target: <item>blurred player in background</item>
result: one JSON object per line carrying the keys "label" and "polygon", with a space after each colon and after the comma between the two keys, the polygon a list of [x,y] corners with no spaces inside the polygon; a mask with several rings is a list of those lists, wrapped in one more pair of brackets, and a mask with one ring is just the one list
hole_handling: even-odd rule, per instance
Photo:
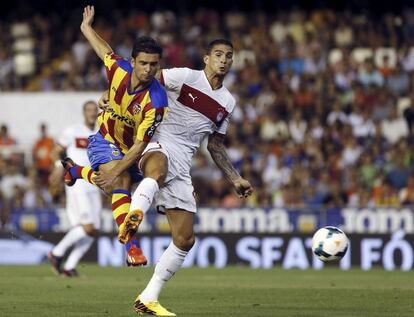
{"label": "blurred player in background", "polygon": [[[103,60],[109,83],[109,100],[110,108],[102,112],[98,119],[99,131],[89,139],[88,155],[91,163],[91,167],[77,165],[71,159],[66,159],[64,163],[66,170],[65,181],[68,186],[73,185],[77,179],[81,178],[93,184],[96,173],[93,171],[110,171],[115,176],[112,182],[103,187],[106,192],[112,192],[112,206],[113,216],[118,226],[122,225],[130,209],[131,197],[130,189],[132,184],[142,179],[138,172],[137,163],[159,124],[163,119],[167,109],[168,102],[165,90],[155,78],[162,55],[162,49],[156,41],[149,37],[141,37],[136,40],[132,50],[130,62],[116,55],[111,48],[94,30],[91,25],[95,14],[93,5],[84,8],[81,30],[98,56]],[[132,234],[125,238],[127,253],[127,265],[145,265],[147,261],[143,255],[137,238]],[[142,212],[134,214],[141,221],[143,216]]]}
{"label": "blurred player in background", "polygon": [[[170,227],[173,240],[158,261],[153,275],[146,288],[137,298],[134,304],[135,312],[162,316],[176,316],[163,307],[157,301],[163,285],[181,268],[186,256],[196,241],[193,228],[196,205],[190,172],[192,159],[203,139],[208,136],[208,149],[214,161],[226,178],[234,187],[240,198],[249,196],[253,190],[249,182],[241,177],[230,161],[223,144],[230,117],[235,107],[235,99],[223,84],[224,77],[230,69],[233,59],[233,47],[231,42],[223,39],[216,39],[209,44],[204,58],[205,68],[201,71],[184,68],[163,69],[159,74],[160,81],[166,88],[169,100],[169,114],[154,135],[153,139],[146,149],[140,163],[140,168],[144,173],[145,178],[139,185],[133,196],[131,211],[125,219],[127,223],[119,228],[136,228],[140,223],[133,220],[139,218],[134,214],[138,210],[137,216],[148,210],[156,193],[156,203],[158,211],[166,214]],[[165,176],[164,185],[159,189],[156,185],[158,179],[153,179],[145,173],[148,165],[154,160],[164,162],[151,174]],[[116,175],[110,171],[98,174],[95,182],[101,186],[105,186],[111,183]]]}
{"label": "blurred player in background", "polygon": [[[58,244],[48,253],[48,258],[56,273],[69,277],[73,277],[78,275],[76,267],[81,258],[88,250],[91,246],[97,233],[100,228],[100,214],[102,207],[101,194],[100,190],[88,183],[80,180],[74,187],[66,187],[66,208],[70,222],[72,227]],[[56,162],[55,167],[50,176],[50,184],[53,186],[59,186],[65,171],[61,164],[59,159],[64,152],[78,162],[85,164],[89,164],[87,153],[88,137],[92,134],[96,133],[96,121],[98,114],[97,104],[93,101],[89,101],[84,104],[83,108],[84,122],[67,128],[62,134],[54,148],[52,155]],[[63,259],[68,249],[74,246],[63,266],[62,265]]]}

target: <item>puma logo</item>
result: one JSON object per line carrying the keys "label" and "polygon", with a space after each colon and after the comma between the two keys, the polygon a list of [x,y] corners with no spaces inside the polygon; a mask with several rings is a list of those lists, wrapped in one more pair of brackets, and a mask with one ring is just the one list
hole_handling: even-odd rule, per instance
{"label": "puma logo", "polygon": [[197,96],[193,96],[192,93],[188,93],[188,95],[192,100],[194,104],[195,100],[195,99],[199,98]]}

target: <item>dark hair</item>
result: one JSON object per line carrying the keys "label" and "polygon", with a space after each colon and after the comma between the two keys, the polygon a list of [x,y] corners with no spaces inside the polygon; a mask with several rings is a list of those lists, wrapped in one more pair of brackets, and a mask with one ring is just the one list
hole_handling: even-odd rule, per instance
{"label": "dark hair", "polygon": [[159,54],[160,58],[162,57],[163,48],[157,43],[157,41],[150,37],[146,36],[141,36],[143,37],[139,37],[135,40],[131,54],[131,58],[136,58],[139,53],[142,52],[150,54]]}
{"label": "dark hair", "polygon": [[231,41],[224,39],[215,39],[208,44],[206,52],[207,55],[210,55],[212,50],[214,47],[214,46],[222,44],[231,47],[233,50],[233,43],[232,45]]}

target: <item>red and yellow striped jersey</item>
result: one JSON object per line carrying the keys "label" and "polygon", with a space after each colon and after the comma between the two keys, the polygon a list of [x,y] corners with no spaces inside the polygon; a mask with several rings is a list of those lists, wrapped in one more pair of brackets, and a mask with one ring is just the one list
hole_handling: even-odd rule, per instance
{"label": "red and yellow striped jersey", "polygon": [[111,108],[109,111],[103,111],[98,118],[98,122],[101,133],[105,139],[115,144],[125,153],[134,143],[136,139],[147,142],[150,140],[156,129],[166,115],[168,103],[167,95],[164,89],[155,78],[148,88],[132,92],[129,90],[132,71],[132,67],[128,61],[118,56],[114,53],[105,55],[104,62],[109,83],[109,104]]}

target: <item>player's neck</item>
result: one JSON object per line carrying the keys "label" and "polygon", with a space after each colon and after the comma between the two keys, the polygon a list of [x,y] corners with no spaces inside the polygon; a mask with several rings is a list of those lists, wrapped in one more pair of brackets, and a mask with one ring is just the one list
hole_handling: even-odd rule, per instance
{"label": "player's neck", "polygon": [[208,81],[210,85],[213,90],[219,89],[221,88],[223,84],[224,76],[220,76],[211,72],[206,69],[204,69],[204,72]]}
{"label": "player's neck", "polygon": [[85,126],[89,128],[89,130],[93,131],[95,128],[95,123],[91,124],[90,124],[86,122],[85,123],[84,122]]}
{"label": "player's neck", "polygon": [[150,85],[151,81],[147,82],[141,82],[137,77],[133,75],[131,78],[129,90],[131,92],[133,92],[147,88]]}

